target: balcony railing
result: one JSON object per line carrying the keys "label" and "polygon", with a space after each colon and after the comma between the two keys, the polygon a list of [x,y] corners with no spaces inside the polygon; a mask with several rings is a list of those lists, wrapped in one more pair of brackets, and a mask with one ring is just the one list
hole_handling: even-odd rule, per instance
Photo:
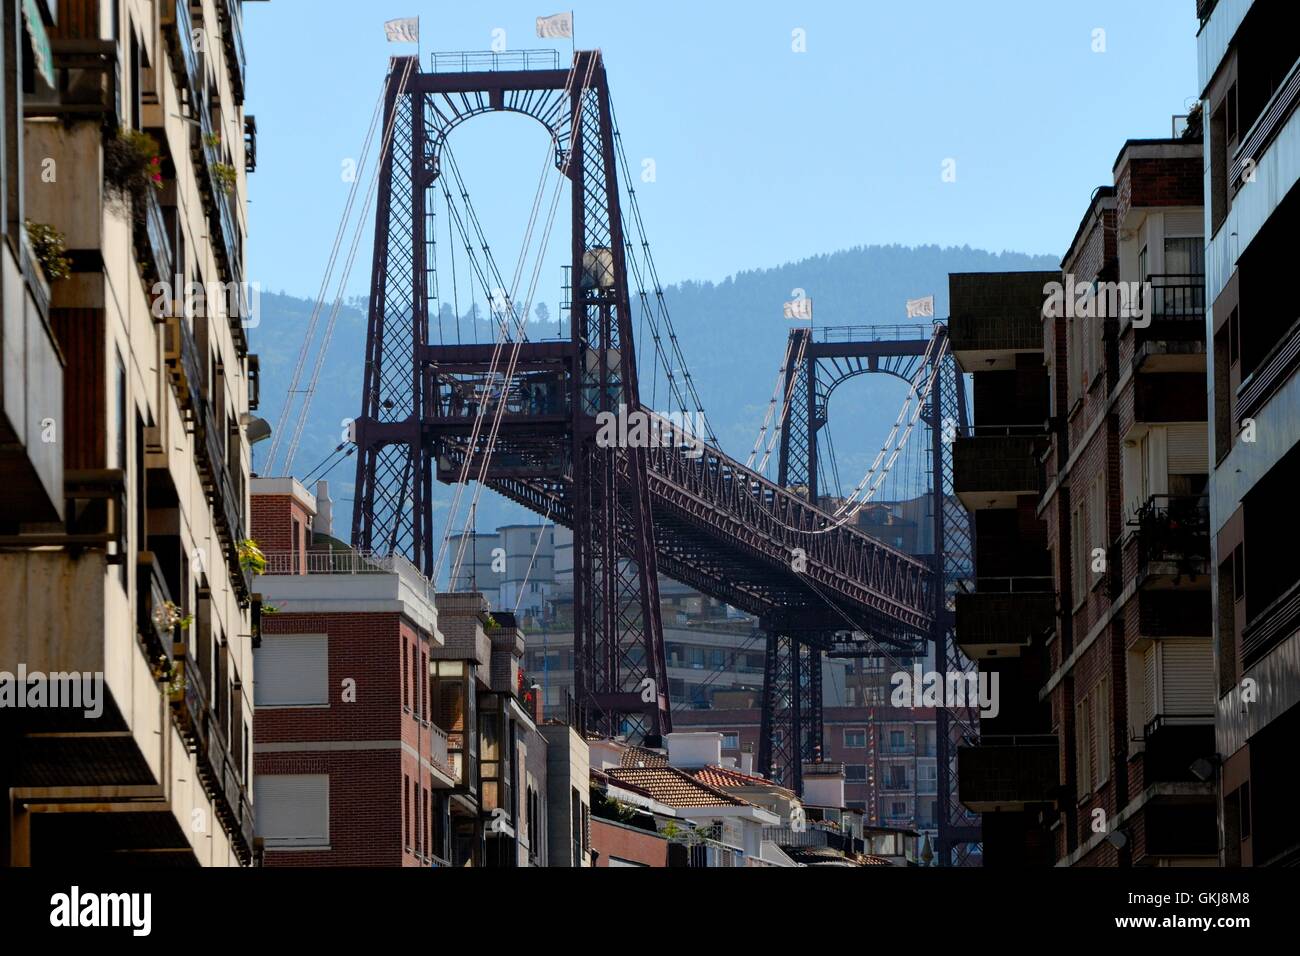
{"label": "balcony railing", "polygon": [[981,504],[985,498],[1037,493],[1041,486],[1041,467],[1038,459],[1035,439],[1027,436],[996,436],[962,437],[958,436],[954,448],[954,490],[970,508],[972,503]]}
{"label": "balcony railing", "polygon": [[57,87],[53,96],[48,98],[27,97],[23,103],[23,113],[26,118],[55,117],[67,121],[100,119],[105,130],[115,131],[119,124],[119,106],[121,86],[120,67],[116,46],[111,40],[83,39],[56,39],[51,41]]}
{"label": "balcony railing", "polygon": [[171,621],[172,600],[160,567],[153,552],[141,551],[137,555],[137,630],[151,665],[171,655],[174,627]]}
{"label": "balcony railing", "polygon": [[145,266],[145,279],[150,283],[160,280],[171,282],[174,274],[174,251],[164,215],[155,190],[146,189],[139,200],[143,208],[137,209],[134,235],[137,252]]}
{"label": "balcony railing", "polygon": [[1158,715],[1148,722],[1143,730],[1144,748],[1144,784],[1178,782],[1192,782],[1197,779],[1191,771],[1192,764],[1198,759],[1211,757],[1215,752],[1215,717],[1211,710],[1213,701],[1206,701],[1206,713],[1199,715]]}
{"label": "balcony railing", "polygon": [[1242,632],[1242,667],[1250,667],[1280,641],[1295,631],[1300,624],[1300,579],[1275,599],[1260,613],[1251,618]]}
{"label": "balcony railing", "polygon": [[431,583],[408,559],[399,554],[382,554],[348,549],[331,551],[264,551],[266,562],[265,575],[333,574],[338,575],[381,574],[396,574],[402,577],[409,585],[423,593],[432,601],[435,592]]}
{"label": "balcony railing", "polygon": [[436,73],[463,72],[485,72],[531,70],[558,70],[560,66],[559,51],[547,49],[534,49],[503,52],[477,51],[435,52],[430,54],[432,71]]}
{"label": "balcony railing", "polygon": [[1296,61],[1286,79],[1282,82],[1248,132],[1242,137],[1230,167],[1228,180],[1234,193],[1243,186],[1243,174],[1248,161],[1258,164],[1263,154],[1279,133],[1300,101],[1300,60]]}
{"label": "balcony railing", "polygon": [[1142,506],[1128,524],[1137,528],[1139,575],[1157,574],[1174,576],[1176,582],[1184,576],[1194,579],[1207,573],[1210,549],[1208,499],[1204,496],[1154,495]]}
{"label": "balcony railing", "polygon": [[1020,735],[1016,736],[986,736],[977,745],[958,747],[958,784],[960,801],[969,809],[982,812],[1004,809],[1023,808],[1025,804],[1052,802],[1054,789],[1059,786],[1059,755],[1057,738],[1053,735]]}
{"label": "balcony railing", "polygon": [[[1134,330],[1144,339],[1205,339],[1205,278],[1203,274],[1157,274],[1147,277],[1150,284],[1149,326]],[[1140,306],[1147,306],[1143,300]]]}
{"label": "balcony railing", "polygon": [[201,68],[197,52],[193,44],[194,28],[189,8],[189,0],[162,0],[160,18],[171,56],[176,83],[185,93],[192,112],[206,112],[206,107],[199,92],[201,88]]}
{"label": "balcony railing", "polygon": [[1035,638],[1051,630],[1055,622],[1056,597],[1049,579],[1044,586],[1033,592],[983,593],[983,581],[977,583],[977,593],[957,594],[955,603],[957,643],[964,647],[972,645],[1028,647]]}
{"label": "balcony railing", "polygon": [[1300,320],[1296,321],[1242,382],[1238,388],[1235,414],[1238,421],[1252,416],[1277,389],[1288,380],[1300,362]]}
{"label": "balcony railing", "polygon": [[242,17],[240,0],[216,0],[216,6],[236,105],[242,104],[244,99],[246,62],[242,33]]}
{"label": "balcony railing", "polygon": [[430,737],[431,761],[434,766],[442,770],[449,776],[455,779],[455,775],[449,753],[449,741],[447,732],[435,724],[429,726]]}

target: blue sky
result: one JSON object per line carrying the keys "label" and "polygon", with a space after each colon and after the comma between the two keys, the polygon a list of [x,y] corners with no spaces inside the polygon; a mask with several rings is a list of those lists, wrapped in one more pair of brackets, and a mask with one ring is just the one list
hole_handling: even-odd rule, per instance
{"label": "blue sky", "polygon": [[[654,159],[657,181],[637,185],[662,280],[710,279],[864,243],[928,243],[1059,254],[1072,236],[1093,187],[1110,181],[1111,165],[1125,138],[1168,136],[1171,114],[1186,112],[1196,95],[1194,6],[1190,0],[1052,0],[864,2],[698,2],[574,2],[578,47],[602,47],[630,162]],[[250,180],[250,277],[270,289],[315,295],[347,195],[342,164],[358,155],[390,55],[414,48],[384,42],[383,20],[419,14],[425,55],[434,50],[487,50],[498,27],[510,49],[568,48],[568,42],[535,39],[533,17],[557,12],[539,1],[275,0],[244,5],[249,66],[247,111],[259,120],[259,167]],[[451,141],[503,270],[514,261],[547,142],[539,126],[521,117],[487,116],[456,130]],[[369,243],[364,237],[348,293],[365,293],[369,268]],[[553,300],[559,276],[558,251],[547,258],[540,298]],[[806,31],[806,52],[792,51],[793,30]],[[955,159],[956,182],[940,178],[946,159]],[[567,228],[562,221],[551,246],[567,246]],[[1104,30],[1105,53],[1092,52],[1097,28]]]}

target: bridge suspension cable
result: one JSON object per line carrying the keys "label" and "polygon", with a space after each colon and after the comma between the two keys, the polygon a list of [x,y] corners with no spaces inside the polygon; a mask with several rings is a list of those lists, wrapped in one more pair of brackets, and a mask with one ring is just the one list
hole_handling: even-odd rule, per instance
{"label": "bridge suspension cable", "polygon": [[275,459],[289,422],[293,404],[315,335],[321,313],[340,249],[347,231],[348,223],[362,180],[362,176],[374,138],[375,131],[383,111],[384,92],[381,88],[363,143],[357,168],[358,174],[353,178],[346,203],[340,219],[321,284],[311,312],[294,368],[285,400],[272,433],[272,441],[265,466],[266,470],[273,473]]}
{"label": "bridge suspension cable", "polygon": [[[342,306],[344,292],[357,256],[367,216],[377,194],[379,179],[394,136],[397,116],[395,107],[392,115],[387,118],[380,150],[362,210],[356,224],[352,242],[343,270],[338,282],[336,296],[326,326],[320,348],[317,353],[311,380],[304,394],[302,405],[286,455],[284,470],[290,472],[309,415],[311,403]],[[397,100],[403,95],[415,62],[408,60],[399,83]]]}

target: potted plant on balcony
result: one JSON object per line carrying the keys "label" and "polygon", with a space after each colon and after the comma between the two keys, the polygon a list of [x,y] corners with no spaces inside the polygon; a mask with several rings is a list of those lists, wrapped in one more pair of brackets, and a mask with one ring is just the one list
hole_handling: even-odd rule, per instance
{"label": "potted plant on balcony", "polygon": [[148,189],[163,189],[162,164],[157,141],[146,133],[122,127],[104,146],[104,179],[107,192],[116,200],[139,199],[145,195]]}
{"label": "potted plant on balcony", "polygon": [[218,185],[227,196],[233,194],[238,178],[237,170],[232,165],[222,162],[213,163],[212,170]]}
{"label": "potted plant on balcony", "polygon": [[52,283],[68,277],[71,273],[71,260],[66,254],[66,238],[60,231],[48,224],[26,220],[25,227],[34,252],[48,282]]}

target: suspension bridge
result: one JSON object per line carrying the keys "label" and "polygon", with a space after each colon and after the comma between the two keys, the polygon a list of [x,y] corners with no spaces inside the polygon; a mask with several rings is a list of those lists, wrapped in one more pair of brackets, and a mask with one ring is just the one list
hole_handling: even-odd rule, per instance
{"label": "suspension bridge", "polygon": [[[455,581],[468,538],[455,527],[487,488],[573,531],[575,699],[584,731],[639,735],[652,742],[673,728],[657,585],[660,573],[757,617],[767,641],[760,767],[778,781],[800,790],[804,763],[822,759],[821,662],[825,655],[911,661],[933,646],[939,670],[970,667],[952,642],[953,596],[972,573],[970,519],[951,494],[951,441],[967,429],[965,394],[942,325],[793,330],[754,450],[744,464],[723,452],[709,425],[668,312],[623,153],[601,52],[579,50],[566,70],[552,53],[434,57],[427,73],[415,57],[393,57],[367,138],[380,141],[358,222],[375,210],[362,408],[341,456],[357,452],[353,544],[358,550],[404,554],[435,582],[447,568]],[[518,260],[507,282],[490,250],[447,138],[465,120],[496,110],[528,115],[544,126],[549,142]],[[819,468],[831,393],[846,380],[868,372],[894,375],[909,384],[907,401],[875,461],[850,495],[823,496]],[[857,519],[908,447],[926,454],[934,554],[914,556],[867,533]],[[978,733],[973,713],[939,710],[939,860],[961,864],[978,850],[979,824],[955,801],[956,744]],[[361,232],[346,250],[342,223],[307,335],[325,318],[324,340],[306,390],[307,341],[290,388],[305,395],[296,428],[288,429],[288,402],[271,451],[272,462],[286,431],[285,466],[291,465]],[[564,195],[568,189],[570,300],[562,338],[531,340],[526,327],[545,253]],[[654,392],[661,377],[672,407],[704,424],[702,435],[655,411],[640,378],[635,337],[652,345]],[[599,420],[640,412],[667,441],[603,441]],[[488,320],[461,329],[460,288],[481,292],[491,305]],[[434,502],[436,482],[453,487],[445,528],[435,528]],[[343,269],[333,310],[323,308],[335,264]],[[361,190],[354,187],[344,220],[352,213]],[[466,267],[457,273],[455,253],[463,247]],[[765,476],[774,453],[778,475]]]}

